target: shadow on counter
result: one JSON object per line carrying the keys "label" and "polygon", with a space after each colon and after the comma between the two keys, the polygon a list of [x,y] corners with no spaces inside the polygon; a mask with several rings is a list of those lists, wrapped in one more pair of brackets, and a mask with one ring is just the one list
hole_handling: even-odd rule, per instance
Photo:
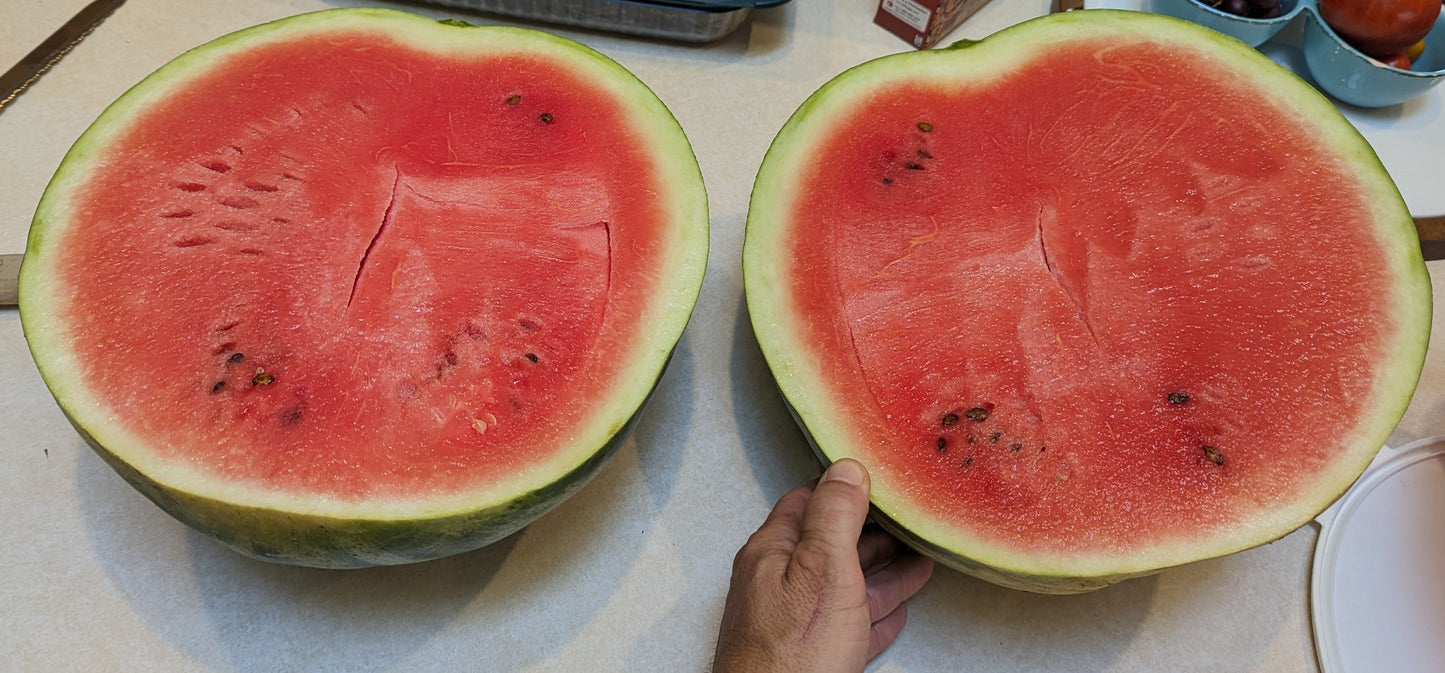
{"label": "shadow on counter", "polygon": [[546,659],[571,640],[599,614],[643,551],[645,537],[629,523],[651,521],[675,482],[679,461],[662,455],[682,435],[691,412],[692,356],[684,339],[627,443],[584,489],[523,530],[479,550],[419,564],[339,571],[270,564],[244,557],[175,521],[126,484],[82,442],[77,449],[77,478],[83,516],[97,560],[134,610],[153,630],[204,669],[254,671],[307,670],[385,671],[405,662],[410,670],[453,670],[457,654],[502,642],[481,670],[517,670]]}
{"label": "shadow on counter", "polygon": [[[1290,625],[1307,624],[1306,608],[1289,588],[1274,585],[1279,575],[1307,574],[1308,555],[1292,555],[1292,548],[1262,548],[1175,568],[1084,594],[1063,596],[1041,595],[1004,588],[940,566],[929,583],[909,604],[909,623],[898,641],[869,667],[912,673],[966,670],[974,671],[1102,673],[1115,670],[1157,670],[1165,662],[1229,661],[1217,670],[1231,670],[1257,660],[1287,636]],[[765,496],[772,500],[821,473],[820,466],[779,393],[753,333],[745,302],[739,301],[730,364],[734,410],[747,459]],[[1239,618],[1241,596],[1252,598],[1250,618]],[[1271,566],[1270,572],[1250,571],[1263,555]],[[1259,600],[1278,593],[1278,600]]]}
{"label": "shadow on counter", "polygon": [[740,441],[755,480],[766,500],[772,504],[790,490],[819,476],[823,468],[809,446],[808,441],[793,418],[774,380],[754,334],[744,298],[739,294],[729,366],[733,407]]}

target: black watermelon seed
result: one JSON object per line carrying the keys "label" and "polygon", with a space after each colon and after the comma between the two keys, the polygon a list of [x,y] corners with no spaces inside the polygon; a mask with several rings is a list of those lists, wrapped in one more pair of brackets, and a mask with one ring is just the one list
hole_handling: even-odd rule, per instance
{"label": "black watermelon seed", "polygon": [[1208,445],[1202,447],[1204,455],[1215,465],[1222,465],[1224,462],[1224,457],[1220,451],[1216,447]]}
{"label": "black watermelon seed", "polygon": [[1188,403],[1190,400],[1190,396],[1183,392],[1174,392],[1167,395],[1167,400],[1170,404],[1181,405]]}
{"label": "black watermelon seed", "polygon": [[968,420],[976,422],[982,422],[987,420],[989,416],[989,411],[982,407],[976,407],[968,410],[965,414],[965,416]]}

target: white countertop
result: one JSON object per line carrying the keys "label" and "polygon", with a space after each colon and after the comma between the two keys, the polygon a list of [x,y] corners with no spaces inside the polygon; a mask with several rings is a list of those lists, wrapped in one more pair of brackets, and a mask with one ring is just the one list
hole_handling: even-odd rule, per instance
{"label": "white countertop", "polygon": [[[820,471],[769,378],[746,318],[739,261],[749,189],[768,142],[794,108],[821,83],[862,60],[908,48],[872,23],[874,0],[798,0],[757,13],[737,32],[710,46],[682,46],[552,27],[617,59],[651,86],[674,112],[695,145],[713,210],[710,266],[697,310],[650,407],[620,454],[583,491],[520,533],[480,551],[413,566],[335,572],[261,564],[222,548],[162,513],[109,469],[67,424],[31,365],[15,309],[0,314],[0,670],[41,671],[704,671],[710,659],[732,556],[780,495]],[[869,668],[876,672],[985,671],[1214,671],[1282,673],[1315,671],[1306,588],[1315,530],[1308,526],[1270,545],[1077,596],[1055,597],[1008,591],[942,568],[910,605],[909,624],[898,641]],[[347,0],[130,0],[0,117],[0,252],[21,252],[33,208],[63,153],[106,104],[162,63],[191,47],[245,26],[310,10],[358,3]],[[8,67],[85,4],[85,0],[5,0],[0,7],[0,68]],[[1420,391],[1392,443],[1445,432],[1445,310],[1437,310],[1431,352]],[[976,38],[1047,9],[1048,0],[999,0],[951,36]],[[1373,117],[1402,134],[1441,111],[1441,87],[1428,100]],[[1391,171],[1445,175],[1445,160],[1436,152],[1411,166],[1386,157]],[[1445,262],[1431,262],[1435,292],[1445,298]],[[472,22],[502,22],[498,17],[463,15]]]}

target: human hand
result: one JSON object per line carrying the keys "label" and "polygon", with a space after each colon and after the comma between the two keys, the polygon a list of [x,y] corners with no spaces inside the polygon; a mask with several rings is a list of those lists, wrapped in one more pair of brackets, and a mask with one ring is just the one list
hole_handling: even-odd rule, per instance
{"label": "human hand", "polygon": [[932,561],[904,549],[900,542],[875,527],[864,528],[868,507],[869,478],[866,469],[856,461],[845,459],[835,462],[814,486],[798,487],[781,498],[762,525],[736,555],[714,662],[713,673],[840,673],[863,670],[865,665],[895,639],[906,621],[905,600],[917,592],[932,574]]}

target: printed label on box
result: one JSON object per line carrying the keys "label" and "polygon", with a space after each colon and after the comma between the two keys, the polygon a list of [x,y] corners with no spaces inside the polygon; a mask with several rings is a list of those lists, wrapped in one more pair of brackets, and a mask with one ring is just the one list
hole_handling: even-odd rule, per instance
{"label": "printed label on box", "polygon": [[932,13],[930,9],[912,0],[883,0],[880,8],[898,18],[920,32],[926,31]]}

